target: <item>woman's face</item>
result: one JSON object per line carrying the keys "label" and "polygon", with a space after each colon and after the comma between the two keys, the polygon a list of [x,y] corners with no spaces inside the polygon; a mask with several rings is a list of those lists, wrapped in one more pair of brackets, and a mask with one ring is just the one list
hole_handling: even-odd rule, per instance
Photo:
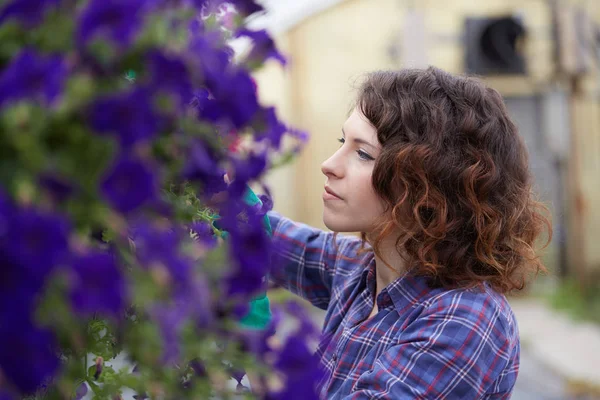
{"label": "woman's face", "polygon": [[323,220],[325,225],[334,232],[364,232],[368,233],[373,229],[375,220],[384,213],[384,203],[374,192],[371,179],[375,161],[381,150],[376,130],[357,108],[345,122],[342,129],[341,146],[332,156],[323,163],[321,168],[326,180],[323,196],[324,205]]}

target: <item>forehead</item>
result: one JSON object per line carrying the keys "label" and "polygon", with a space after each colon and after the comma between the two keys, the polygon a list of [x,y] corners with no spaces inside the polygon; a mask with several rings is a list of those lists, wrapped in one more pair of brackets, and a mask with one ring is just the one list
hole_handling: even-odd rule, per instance
{"label": "forehead", "polygon": [[349,137],[353,139],[361,139],[369,142],[375,145],[379,145],[377,137],[377,132],[375,128],[359,110],[355,108],[343,125],[343,132]]}

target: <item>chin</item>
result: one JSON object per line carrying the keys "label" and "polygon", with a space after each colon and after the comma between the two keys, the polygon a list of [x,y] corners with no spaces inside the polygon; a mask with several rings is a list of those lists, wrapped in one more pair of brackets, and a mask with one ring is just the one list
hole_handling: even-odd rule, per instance
{"label": "chin", "polygon": [[326,227],[330,230],[336,232],[341,232],[338,228],[338,224],[336,224],[336,219],[329,215],[328,215],[327,211],[323,211],[323,222]]}
{"label": "chin", "polygon": [[323,218],[323,222],[324,224],[327,228],[328,229],[334,232],[340,232],[336,225],[330,222],[325,218]]}
{"label": "chin", "polygon": [[342,218],[332,216],[325,212],[323,214],[323,222],[326,227],[330,230],[334,232],[356,232],[356,227],[350,221],[346,221]]}

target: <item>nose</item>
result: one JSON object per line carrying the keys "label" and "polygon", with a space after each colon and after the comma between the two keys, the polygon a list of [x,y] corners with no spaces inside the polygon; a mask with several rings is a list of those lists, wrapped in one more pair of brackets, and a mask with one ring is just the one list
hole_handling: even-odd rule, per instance
{"label": "nose", "polygon": [[340,151],[339,150],[321,164],[321,170],[324,175],[329,178],[334,177],[339,179],[343,177],[343,166],[339,156]]}

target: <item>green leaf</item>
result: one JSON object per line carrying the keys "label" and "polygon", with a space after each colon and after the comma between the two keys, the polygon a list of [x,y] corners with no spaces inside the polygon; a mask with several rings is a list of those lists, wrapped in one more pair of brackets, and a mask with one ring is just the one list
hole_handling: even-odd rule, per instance
{"label": "green leaf", "polygon": [[47,14],[42,25],[30,31],[28,41],[32,45],[45,50],[50,53],[59,52],[67,52],[74,48],[73,35],[76,20],[67,13],[62,12],[62,10],[50,10]]}
{"label": "green leaf", "polygon": [[92,391],[96,394],[99,392],[100,388],[96,382],[92,380],[93,378],[93,373],[92,375],[92,379],[86,379],[87,384],[89,385]]}
{"label": "green leaf", "polygon": [[90,333],[100,336],[100,332],[104,331],[104,330],[108,329],[108,325],[106,321],[107,320],[98,319],[94,319],[89,322],[88,329]]}
{"label": "green leaf", "polygon": [[96,365],[93,365],[88,368],[87,375],[90,379],[94,379],[94,378],[96,371]]}
{"label": "green leaf", "polygon": [[8,20],[0,24],[0,43],[3,43],[0,47],[0,70],[4,69],[4,68],[16,54],[22,50],[26,42],[26,32],[16,20]]}
{"label": "green leaf", "polygon": [[96,88],[96,83],[89,74],[78,73],[70,76],[65,86],[64,99],[57,110],[57,116],[65,118],[71,118],[74,116],[67,114],[84,107],[90,102],[97,93]]}

